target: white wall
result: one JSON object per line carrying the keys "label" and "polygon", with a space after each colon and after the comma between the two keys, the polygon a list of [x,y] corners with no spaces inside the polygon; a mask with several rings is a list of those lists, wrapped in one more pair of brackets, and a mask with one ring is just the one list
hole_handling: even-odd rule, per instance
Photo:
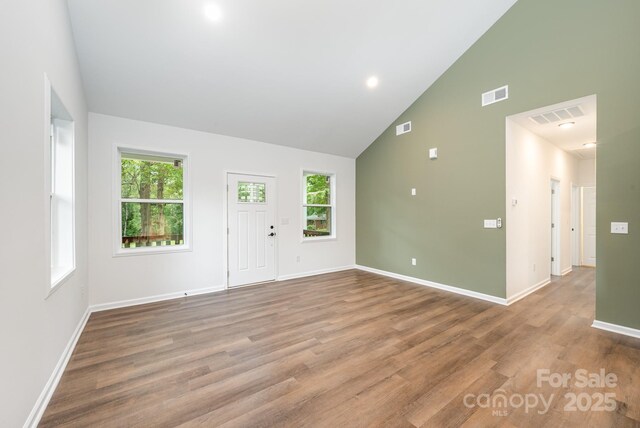
{"label": "white wall", "polygon": [[[86,287],[87,281],[87,114],[65,0],[40,1],[22,0],[1,3],[0,24],[0,137],[2,152],[0,163],[3,203],[0,215],[2,227],[0,249],[0,337],[3,345],[0,354],[0,426],[13,427],[23,426],[87,307]],[[45,300],[49,279],[47,249],[48,194],[45,190],[44,161],[47,130],[45,108],[44,73],[48,75],[56,91],[75,120],[76,138],[76,233],[77,269],[73,276]]]}
{"label": "white wall", "polygon": [[[506,224],[507,246],[507,299],[546,281],[550,278],[551,219],[550,180],[554,178],[560,180],[560,267],[562,272],[571,268],[571,186],[578,181],[578,163],[577,159],[507,118],[506,131],[506,205],[507,219]],[[512,206],[512,198],[518,199],[517,206]]]}
{"label": "white wall", "polygon": [[[278,223],[278,273],[279,277],[355,265],[355,160],[347,158],[300,150],[253,141],[91,113],[89,117],[90,136],[89,167],[90,216],[92,223],[90,234],[90,303],[94,305],[137,299],[189,290],[222,289],[225,281],[224,230],[223,202],[226,197],[226,171],[277,175],[278,185],[277,216],[290,219],[288,226]],[[192,199],[192,227],[193,235],[191,252],[113,257],[112,197],[112,176],[120,170],[112,163],[115,144],[171,152],[187,152],[190,156],[190,179]],[[322,242],[301,242],[301,172],[303,168],[337,173],[337,240]],[[301,262],[295,262],[299,254]]]}
{"label": "white wall", "polygon": [[577,185],[581,187],[596,187],[596,159],[582,159],[578,161],[578,181]]}

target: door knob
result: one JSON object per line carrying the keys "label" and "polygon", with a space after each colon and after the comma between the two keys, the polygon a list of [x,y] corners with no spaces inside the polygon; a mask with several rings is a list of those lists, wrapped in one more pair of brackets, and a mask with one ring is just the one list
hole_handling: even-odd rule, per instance
{"label": "door knob", "polygon": [[267,236],[272,237],[276,236],[276,233],[273,232],[271,233]]}

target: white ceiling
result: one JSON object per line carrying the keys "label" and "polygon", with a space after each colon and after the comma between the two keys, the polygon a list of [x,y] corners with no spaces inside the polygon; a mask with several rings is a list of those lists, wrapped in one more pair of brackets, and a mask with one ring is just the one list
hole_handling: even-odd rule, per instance
{"label": "white ceiling", "polygon": [[[510,116],[515,122],[560,148],[582,159],[593,159],[596,155],[596,148],[585,148],[584,144],[596,142],[597,136],[597,102],[596,95],[584,97]],[[584,114],[583,116],[557,121],[540,125],[530,118],[535,116],[573,107],[578,105]],[[566,122],[575,122],[574,126],[566,130],[557,125]]]}
{"label": "white ceiling", "polygon": [[[412,0],[397,2],[378,0],[334,0],[312,1],[278,0],[217,0],[224,17],[216,24],[204,18],[202,0],[68,0],[71,19],[88,103],[91,111],[346,156],[355,157],[377,138],[393,121],[514,4],[516,0]],[[379,86],[372,91],[364,83],[373,74],[379,78]]]}

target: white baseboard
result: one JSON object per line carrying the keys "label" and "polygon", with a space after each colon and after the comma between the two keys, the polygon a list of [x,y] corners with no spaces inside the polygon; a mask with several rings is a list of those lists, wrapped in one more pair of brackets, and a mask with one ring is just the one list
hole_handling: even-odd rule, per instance
{"label": "white baseboard", "polygon": [[127,307],[156,302],[175,299],[185,297],[211,293],[225,290],[224,285],[216,287],[191,290],[187,290],[159,295],[133,299],[100,304],[90,306],[91,312],[96,312]]}
{"label": "white baseboard", "polygon": [[87,309],[80,320],[52,373],[36,402],[24,425],[24,428],[35,428],[39,423],[57,386],[72,355],[78,340],[88,320],[91,313],[90,307]]}
{"label": "white baseboard", "polygon": [[551,283],[550,278],[547,278],[532,286],[526,289],[519,292],[512,296],[507,298],[507,304],[510,305],[522,299]]}
{"label": "white baseboard", "polygon": [[628,327],[618,325],[596,320],[595,319],[591,327],[603,330],[628,336],[636,338],[640,338],[640,330]]}
{"label": "white baseboard", "polygon": [[461,288],[437,283],[421,279],[381,270],[365,266],[356,265],[356,268],[365,271],[389,277],[414,283],[454,293],[503,305],[508,305],[507,299],[494,296]]}
{"label": "white baseboard", "polygon": [[566,270],[561,271],[561,276],[564,276],[572,272],[572,266],[569,267],[565,269]]}
{"label": "white baseboard", "polygon": [[282,281],[301,278],[318,275],[337,272],[353,269],[357,267],[354,265],[344,266],[335,268],[331,268],[313,271],[284,275],[278,276],[277,281]]}

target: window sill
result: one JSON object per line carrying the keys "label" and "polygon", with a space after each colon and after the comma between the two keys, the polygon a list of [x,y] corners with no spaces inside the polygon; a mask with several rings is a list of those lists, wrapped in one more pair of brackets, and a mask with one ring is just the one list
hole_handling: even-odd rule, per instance
{"label": "window sill", "polygon": [[154,247],[143,247],[132,249],[118,249],[114,252],[113,257],[117,257],[140,256],[145,255],[166,254],[186,252],[192,251],[191,247],[186,245],[180,246],[174,246],[170,247],[166,246]]}
{"label": "window sill", "polygon": [[319,242],[336,241],[338,237],[334,236],[320,236],[322,237],[318,237],[310,238],[312,237],[307,238],[303,237],[301,242],[304,243],[315,242]]}
{"label": "window sill", "polygon": [[47,298],[53,294],[56,290],[72,276],[76,269],[74,268],[51,268],[51,281],[50,288],[46,297]]}

